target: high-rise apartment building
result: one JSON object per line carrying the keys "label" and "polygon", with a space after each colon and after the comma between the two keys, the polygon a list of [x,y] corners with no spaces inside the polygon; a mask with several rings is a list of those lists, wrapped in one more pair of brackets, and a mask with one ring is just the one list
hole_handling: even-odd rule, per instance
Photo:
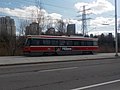
{"label": "high-rise apartment building", "polygon": [[0,17],[0,35],[6,35],[15,36],[16,34],[16,28],[14,19],[13,19],[8,16],[4,17]]}
{"label": "high-rise apartment building", "polygon": [[32,23],[28,26],[26,28],[25,35],[40,35],[41,34],[41,30],[39,26],[39,23],[34,22]]}

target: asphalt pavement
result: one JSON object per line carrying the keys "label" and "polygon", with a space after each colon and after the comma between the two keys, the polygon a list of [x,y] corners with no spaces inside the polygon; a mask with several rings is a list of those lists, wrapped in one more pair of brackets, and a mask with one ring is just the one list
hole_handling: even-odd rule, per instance
{"label": "asphalt pavement", "polygon": [[81,61],[63,62],[50,63],[38,64],[20,65],[10,66],[6,66],[0,67],[0,90],[120,90],[120,62],[119,58],[117,59],[113,58],[115,59],[109,59],[95,60],[89,61],[91,60]]}
{"label": "asphalt pavement", "polygon": [[[119,58],[119,56],[118,57],[115,56],[115,53],[96,53],[98,54],[90,55],[74,55],[60,56],[41,56],[37,57],[39,56],[35,57],[31,57],[19,56],[6,56],[0,57],[0,66],[4,66],[17,65],[31,64],[44,63],[59,62],[65,62],[72,61],[87,60],[94,60],[98,59],[96,60],[101,59],[108,59],[113,58]],[[119,52],[118,54],[119,55]]]}

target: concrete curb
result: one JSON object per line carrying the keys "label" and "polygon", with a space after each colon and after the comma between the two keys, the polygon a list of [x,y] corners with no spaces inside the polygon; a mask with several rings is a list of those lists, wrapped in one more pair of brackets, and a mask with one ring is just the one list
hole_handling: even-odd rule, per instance
{"label": "concrete curb", "polygon": [[95,60],[108,59],[116,59],[120,58],[120,57],[105,57],[107,58],[103,57],[105,58],[97,58],[83,59],[79,59],[73,60],[69,60],[59,61],[61,60],[56,61],[52,61],[38,62],[32,62],[20,63],[6,64],[0,64],[0,68],[2,66],[13,66],[22,65],[26,65],[39,64],[48,63],[52,63],[63,62],[67,62],[80,61],[84,61],[91,60]]}

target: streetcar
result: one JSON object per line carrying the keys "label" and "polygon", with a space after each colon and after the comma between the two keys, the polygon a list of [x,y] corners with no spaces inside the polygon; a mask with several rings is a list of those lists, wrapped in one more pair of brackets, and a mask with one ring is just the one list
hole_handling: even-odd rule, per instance
{"label": "streetcar", "polygon": [[24,45],[23,52],[24,55],[34,56],[35,55],[43,55],[48,54],[49,56],[49,54],[62,55],[75,54],[73,55],[78,54],[92,54],[98,51],[99,47],[98,46],[98,39],[94,38],[85,37],[71,36],[57,36],[41,35],[29,35],[26,37],[26,41]]}

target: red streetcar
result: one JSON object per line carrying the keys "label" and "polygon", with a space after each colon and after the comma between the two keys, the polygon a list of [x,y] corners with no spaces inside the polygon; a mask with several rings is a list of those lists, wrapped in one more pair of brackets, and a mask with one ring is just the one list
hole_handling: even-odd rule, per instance
{"label": "red streetcar", "polygon": [[23,51],[24,55],[37,55],[52,54],[62,55],[71,54],[79,54],[88,53],[86,54],[90,53],[92,54],[98,50],[98,48],[99,48],[97,43],[98,39],[94,38],[83,37],[69,36],[55,36],[39,35],[29,35],[31,36],[27,36],[24,48],[23,47]]}

